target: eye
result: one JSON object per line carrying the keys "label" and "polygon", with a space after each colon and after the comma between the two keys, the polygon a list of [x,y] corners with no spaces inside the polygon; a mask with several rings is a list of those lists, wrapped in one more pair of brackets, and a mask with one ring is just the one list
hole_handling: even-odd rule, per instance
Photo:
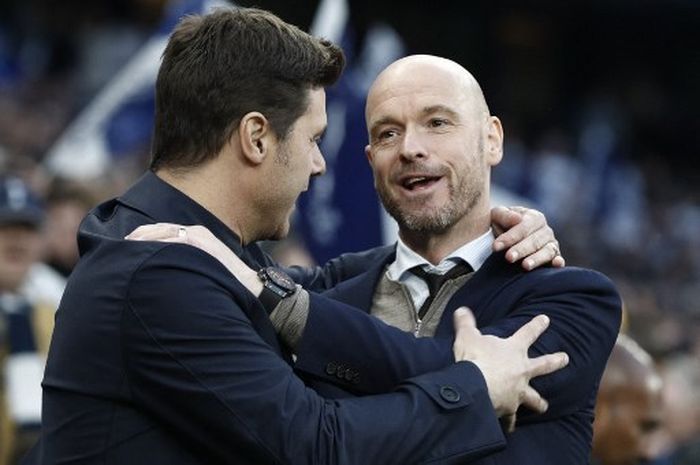
{"label": "eye", "polygon": [[387,129],[389,130],[384,130],[378,133],[377,135],[377,139],[380,140],[384,140],[389,139],[395,136],[397,133],[396,131],[392,129]]}
{"label": "eye", "polygon": [[323,134],[319,135],[318,135],[311,138],[311,142],[314,144],[319,145],[323,140]]}
{"label": "eye", "polygon": [[438,128],[446,126],[449,124],[449,121],[445,119],[439,118],[431,118],[429,122],[429,126],[433,128]]}

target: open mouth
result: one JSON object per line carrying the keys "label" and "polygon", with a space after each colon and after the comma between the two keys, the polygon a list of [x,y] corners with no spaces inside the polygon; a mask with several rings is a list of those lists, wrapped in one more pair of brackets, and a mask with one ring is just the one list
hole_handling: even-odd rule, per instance
{"label": "open mouth", "polygon": [[401,185],[403,188],[409,191],[419,191],[424,190],[429,188],[438,182],[441,178],[441,176],[410,176],[412,177],[407,177],[402,180]]}

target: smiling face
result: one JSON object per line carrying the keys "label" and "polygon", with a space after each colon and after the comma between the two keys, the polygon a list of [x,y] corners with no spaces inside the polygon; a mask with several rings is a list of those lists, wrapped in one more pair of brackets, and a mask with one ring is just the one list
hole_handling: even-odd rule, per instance
{"label": "smiling face", "polygon": [[309,104],[307,110],[295,122],[286,137],[278,143],[275,153],[266,175],[267,185],[263,187],[271,194],[267,199],[267,204],[264,210],[271,220],[267,239],[281,239],[287,235],[290,227],[290,218],[299,195],[308,189],[310,178],[325,172],[325,161],[320,151],[318,144],[327,124],[325,108],[325,92],[322,88],[309,90]]}
{"label": "smiling face", "polygon": [[413,232],[442,234],[457,224],[488,213],[488,188],[490,177],[490,167],[498,163],[501,157],[502,131],[498,119],[490,116],[477,83],[469,73],[456,63],[436,57],[416,56],[399,60],[384,71],[375,82],[368,97],[366,114],[370,143],[366,150],[375,177],[375,186],[386,209],[398,221],[402,234]]}

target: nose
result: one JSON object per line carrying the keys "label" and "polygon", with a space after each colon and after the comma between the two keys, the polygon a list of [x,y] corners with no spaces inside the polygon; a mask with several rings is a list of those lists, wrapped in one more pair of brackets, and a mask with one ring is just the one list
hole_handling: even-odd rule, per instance
{"label": "nose", "polygon": [[406,129],[401,142],[401,151],[400,156],[407,161],[412,161],[417,158],[424,158],[428,156],[420,134],[415,131],[408,129]]}
{"label": "nose", "polygon": [[316,149],[312,159],[312,169],[311,176],[317,176],[325,173],[326,169],[326,163],[322,153],[319,149]]}

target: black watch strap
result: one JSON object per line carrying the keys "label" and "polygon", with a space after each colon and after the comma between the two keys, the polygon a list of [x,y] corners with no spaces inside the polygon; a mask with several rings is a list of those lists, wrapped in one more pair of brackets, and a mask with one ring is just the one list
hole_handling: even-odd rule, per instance
{"label": "black watch strap", "polygon": [[283,297],[270,289],[264,285],[263,289],[261,293],[258,298],[261,303],[265,309],[268,315],[272,313],[279,303],[282,301]]}
{"label": "black watch strap", "polygon": [[296,291],[296,286],[294,282],[288,275],[278,268],[274,267],[266,267],[258,270],[258,275],[263,284],[263,289],[258,298],[261,303],[269,315],[275,309],[282,299],[292,294]]}

